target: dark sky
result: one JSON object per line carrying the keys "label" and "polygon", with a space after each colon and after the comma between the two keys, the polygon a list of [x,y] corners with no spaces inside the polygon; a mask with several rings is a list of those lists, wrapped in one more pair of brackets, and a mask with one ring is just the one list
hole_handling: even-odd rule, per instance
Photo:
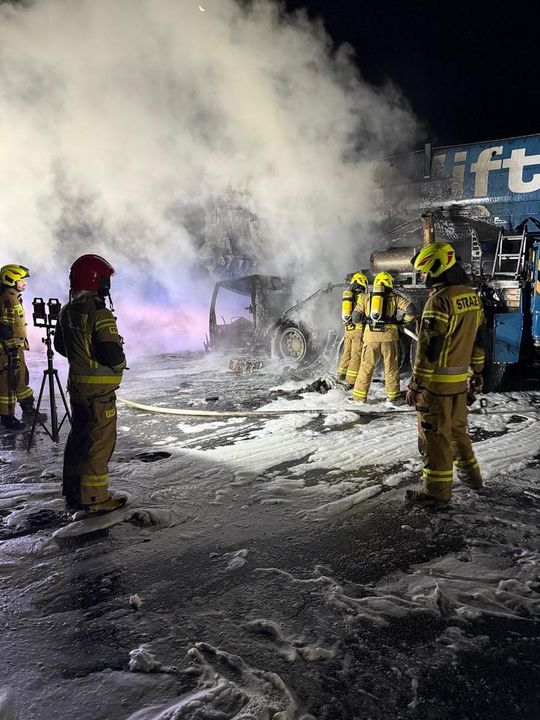
{"label": "dark sky", "polygon": [[540,0],[494,0],[490,3],[483,0],[294,0],[285,0],[288,9],[306,7],[310,15],[322,18],[327,31],[336,43],[348,42],[354,47],[362,74],[370,82],[378,84],[388,78],[401,88],[415,112],[426,124],[426,138],[437,145],[456,144],[538,133],[540,128]]}

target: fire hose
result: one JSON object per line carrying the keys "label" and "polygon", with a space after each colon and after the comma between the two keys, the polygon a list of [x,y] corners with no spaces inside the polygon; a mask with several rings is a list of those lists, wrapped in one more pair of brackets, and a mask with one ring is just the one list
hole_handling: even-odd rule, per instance
{"label": "fire hose", "polygon": [[336,412],[328,409],[304,409],[260,410],[230,411],[204,410],[181,408],[169,408],[144,404],[132,401],[122,397],[117,396],[118,401],[129,407],[143,411],[169,415],[203,417],[249,417],[256,416],[263,417],[278,416],[288,414],[295,414],[308,412],[315,413]]}
{"label": "fire hose", "polygon": [[[376,410],[372,412],[368,410],[350,407],[305,408],[265,410],[243,410],[229,411],[205,410],[182,408],[170,408],[140,403],[118,396],[117,400],[128,407],[146,412],[187,417],[275,417],[293,414],[331,414],[342,411],[375,418],[392,415],[399,415],[404,412],[414,412],[414,408],[406,409],[398,411],[394,410]],[[540,420],[540,411],[536,413],[529,413],[518,410],[488,410],[488,402],[486,398],[480,398],[479,407],[468,411],[474,414],[493,414],[522,416]]]}

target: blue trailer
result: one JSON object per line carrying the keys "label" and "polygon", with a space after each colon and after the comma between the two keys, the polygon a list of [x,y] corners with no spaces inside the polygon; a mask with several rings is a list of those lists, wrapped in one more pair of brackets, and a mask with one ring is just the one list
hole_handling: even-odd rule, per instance
{"label": "blue trailer", "polygon": [[422,243],[433,241],[448,241],[455,246],[462,261],[483,299],[487,317],[488,339],[485,379],[489,389],[497,389],[509,365],[518,365],[537,372],[540,365],[540,134],[450,147],[434,147],[427,143],[423,151],[385,159],[373,164],[377,189],[376,198],[385,221],[379,246],[388,248],[383,252],[373,252],[371,265],[374,271],[385,270],[397,273],[403,287],[422,305],[425,294],[418,277],[411,273],[410,258]]}

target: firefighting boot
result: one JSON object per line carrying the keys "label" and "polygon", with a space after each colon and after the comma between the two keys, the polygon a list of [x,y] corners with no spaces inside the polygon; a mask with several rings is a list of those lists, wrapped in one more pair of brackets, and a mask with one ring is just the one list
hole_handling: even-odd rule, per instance
{"label": "firefighting boot", "polygon": [[72,513],[76,512],[81,509],[79,498],[74,496],[66,496],[65,498],[66,508],[67,512]]}
{"label": "firefighting boot", "polygon": [[19,420],[13,415],[6,415],[1,417],[1,423],[2,427],[6,429],[11,431],[16,432],[24,430],[26,426],[25,423]]}
{"label": "firefighting boot", "polygon": [[444,501],[428,494],[422,490],[406,490],[405,495],[405,502],[412,503],[427,508],[435,509],[448,507],[449,501]]}
{"label": "firefighting boot", "polygon": [[22,416],[24,421],[29,424],[32,424],[34,420],[34,416],[36,413],[36,422],[45,422],[47,419],[47,414],[39,411],[38,410],[37,414],[34,406],[34,398],[32,397],[20,402],[23,415]]}
{"label": "firefighting boot", "polygon": [[123,497],[115,497],[111,496],[103,501],[85,506],[82,507],[88,514],[102,514],[114,511],[125,505],[127,498]]}
{"label": "firefighting boot", "polygon": [[481,489],[483,486],[483,481],[481,476],[479,472],[473,473],[468,473],[462,470],[457,470],[457,479],[463,484],[472,489],[477,490]]}

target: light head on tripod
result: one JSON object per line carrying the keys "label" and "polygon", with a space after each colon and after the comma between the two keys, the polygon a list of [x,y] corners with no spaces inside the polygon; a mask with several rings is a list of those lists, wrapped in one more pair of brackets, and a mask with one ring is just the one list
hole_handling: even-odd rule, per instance
{"label": "light head on tripod", "polygon": [[61,306],[59,300],[56,298],[50,298],[46,304],[43,298],[34,298],[33,303],[33,326],[51,328],[56,326]]}
{"label": "light head on tripod", "polygon": [[[45,337],[42,337],[42,342],[46,345],[47,363],[47,369],[43,371],[43,377],[31,431],[28,439],[27,450],[30,450],[32,443],[37,423],[44,429],[49,437],[55,442],[59,442],[59,432],[66,418],[71,422],[71,416],[57,372],[53,365],[53,337],[55,333],[61,307],[58,298],[50,298],[46,303],[42,297],[33,299],[33,325],[45,329]],[[51,431],[38,417],[40,407],[46,384],[49,390]],[[65,410],[65,414],[62,420],[58,423],[57,409],[55,395],[55,383],[59,391]]]}

